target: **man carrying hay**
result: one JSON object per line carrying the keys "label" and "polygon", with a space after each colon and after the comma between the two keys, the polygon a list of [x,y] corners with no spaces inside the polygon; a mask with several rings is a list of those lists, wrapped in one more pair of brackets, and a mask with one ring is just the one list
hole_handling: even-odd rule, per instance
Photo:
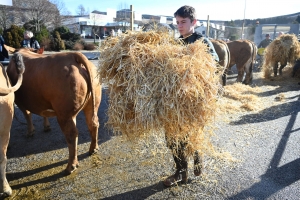
{"label": "man carrying hay", "polygon": [[176,164],[176,173],[164,180],[164,185],[171,186],[177,183],[187,181],[187,160],[189,156],[194,156],[194,174],[198,177],[201,173],[202,155],[215,155],[210,140],[211,133],[208,129],[216,114],[218,92],[221,86],[219,82],[220,75],[217,66],[218,56],[209,40],[194,32],[194,26],[196,22],[195,9],[189,6],[182,6],[175,14],[182,39],[176,39],[167,31],[157,30],[130,32],[109,38],[102,43],[101,54],[99,58],[99,73],[101,80],[108,85],[109,104],[107,113],[108,117],[106,125],[112,128],[115,133],[125,135],[130,140],[135,140],[153,134],[164,133],[168,146],[171,150]]}
{"label": "man carrying hay", "polygon": [[198,40],[202,39],[204,43],[208,45],[209,53],[213,56],[217,63],[219,60],[219,58],[215,50],[213,45],[210,40],[199,33],[194,31],[194,28],[197,21],[196,18],[196,13],[194,8],[190,6],[183,6],[177,10],[174,14],[177,23],[178,29],[181,35],[179,38],[185,43],[183,44],[189,44],[193,43],[197,40]]}
{"label": "man carrying hay", "polygon": [[[207,44],[209,53],[212,55],[216,62],[218,62],[219,58],[215,50],[213,45],[209,39],[203,36],[199,33],[194,31],[194,27],[197,21],[196,18],[196,13],[195,8],[186,5],[179,8],[174,14],[177,23],[178,29],[181,35],[179,38],[183,41],[184,44],[189,44],[193,43],[197,40],[202,39],[203,43]],[[165,179],[163,183],[165,186],[169,187],[178,183],[186,183],[188,178],[188,161],[186,149],[187,149],[188,141],[180,141],[179,144],[175,142],[169,141],[173,139],[171,139],[166,136],[168,146],[172,151],[173,156],[176,166],[176,172],[172,175]],[[194,154],[194,176],[200,176],[202,169],[202,158],[197,150]]]}

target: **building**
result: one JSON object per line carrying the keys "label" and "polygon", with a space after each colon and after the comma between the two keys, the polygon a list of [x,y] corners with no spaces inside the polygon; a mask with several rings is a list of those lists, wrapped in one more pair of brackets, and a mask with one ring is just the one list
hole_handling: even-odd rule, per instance
{"label": "building", "polygon": [[[81,34],[84,37],[90,37],[99,36],[102,38],[109,36],[113,32],[117,33],[123,32],[129,29],[130,25],[130,17],[127,10],[124,10],[116,12],[114,9],[107,9],[107,12],[101,12],[95,10],[88,15],[82,16],[70,16],[63,21],[63,25],[69,28],[70,31],[72,32]],[[136,21],[135,19],[133,27],[135,31],[140,30],[141,26],[137,19]],[[127,18],[126,14],[121,15],[120,13],[127,13],[128,17]],[[119,13],[118,16],[115,14]]]}
{"label": "building", "polygon": [[[113,9],[107,9],[106,13],[95,10],[88,15],[84,16],[69,16],[63,23],[64,26],[68,27],[71,32],[80,33],[82,37],[93,38],[99,36],[103,39],[104,38],[112,34],[117,34],[123,32],[130,29],[130,19],[131,13],[130,9],[124,9],[117,11]],[[163,16],[144,14],[139,14],[138,12],[134,12],[133,16],[134,18],[134,23],[133,27],[135,31],[146,31],[154,28],[155,24],[157,24],[161,27],[166,27],[170,32],[173,31],[175,37],[179,37],[179,33],[177,29],[177,26],[175,18],[171,16]],[[216,38],[222,37],[225,30],[225,26],[217,22],[211,22],[209,30],[209,37]],[[198,21],[197,24],[196,31],[200,32],[201,34],[206,35],[207,27],[207,22],[203,21]]]}

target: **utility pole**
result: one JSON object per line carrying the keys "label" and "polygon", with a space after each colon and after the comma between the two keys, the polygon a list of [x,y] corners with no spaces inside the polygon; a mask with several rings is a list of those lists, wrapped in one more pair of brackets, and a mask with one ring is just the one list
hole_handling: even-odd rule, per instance
{"label": "utility pole", "polygon": [[130,22],[131,26],[130,24],[131,30],[132,32],[133,30],[133,25],[134,21],[133,12],[133,5],[130,5],[130,12],[131,10],[130,20],[131,24]]}
{"label": "utility pole", "polygon": [[244,39],[244,30],[245,22],[245,18],[246,4],[246,0],[245,0],[244,13],[244,18],[242,28],[241,35],[241,39]]}
{"label": "utility pole", "polygon": [[209,16],[208,14],[207,21],[207,27],[206,34],[208,38],[209,36],[209,28],[210,24],[209,20]]}

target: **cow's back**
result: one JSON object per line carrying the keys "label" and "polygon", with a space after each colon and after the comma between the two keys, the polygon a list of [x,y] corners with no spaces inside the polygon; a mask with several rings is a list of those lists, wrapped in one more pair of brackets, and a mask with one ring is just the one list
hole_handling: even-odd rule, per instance
{"label": "cow's back", "polygon": [[235,40],[237,41],[232,41],[227,43],[230,53],[230,66],[232,66],[235,64],[242,64],[247,62],[252,56],[252,49],[253,49],[252,45],[249,41],[245,40]]}
{"label": "cow's back", "polygon": [[[85,67],[81,63],[80,59],[86,59],[83,54],[75,52],[61,53],[46,56],[24,51],[23,54],[23,58],[26,69],[23,76],[23,83],[19,90],[15,93],[16,103],[19,107],[23,107],[36,114],[47,117],[53,116],[57,116],[57,114],[63,114],[66,112],[74,113],[80,109],[87,97],[89,85],[89,75]],[[58,112],[54,112],[55,109]],[[62,113],[56,113],[62,111]]]}
{"label": "cow's back", "polygon": [[227,44],[224,41],[220,40],[211,40],[211,42],[212,42],[217,54],[218,54],[219,58],[219,65],[225,69],[229,63],[230,57],[230,52],[229,52]]}

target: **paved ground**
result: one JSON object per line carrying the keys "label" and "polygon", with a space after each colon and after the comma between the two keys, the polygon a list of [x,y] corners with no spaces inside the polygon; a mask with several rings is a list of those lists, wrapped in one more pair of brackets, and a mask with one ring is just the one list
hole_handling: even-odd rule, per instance
{"label": "paved ground", "polygon": [[[230,152],[229,159],[218,159],[209,157],[205,158],[205,168],[203,176],[195,178],[190,171],[190,183],[170,188],[165,188],[161,181],[173,172],[173,161],[169,151],[164,144],[163,136],[159,134],[144,142],[139,142],[133,145],[119,136],[114,136],[105,127],[108,99],[103,88],[102,102],[98,114],[100,119],[99,138],[100,152],[93,156],[88,156],[88,151],[90,140],[83,113],[80,113],[77,119],[77,124],[79,131],[79,155],[80,167],[76,173],[66,177],[62,172],[67,165],[68,151],[64,137],[54,117],[49,119],[52,126],[51,132],[43,133],[42,118],[34,114],[34,122],[36,129],[35,137],[25,138],[26,128],[23,117],[17,107],[11,131],[11,137],[8,152],[7,178],[13,189],[13,196],[7,199],[168,199],[299,199],[300,193],[300,153],[299,149],[300,137],[300,118],[298,114],[300,110],[300,86],[296,83],[300,80],[295,79],[267,81],[261,78],[260,73],[256,72],[253,85],[259,88],[256,94],[259,98],[261,109],[249,112],[243,111],[217,117],[215,124],[216,128],[213,143],[219,148],[220,152]],[[235,71],[229,78],[229,84],[233,83],[236,78]],[[92,61],[97,65],[97,60]]]}

